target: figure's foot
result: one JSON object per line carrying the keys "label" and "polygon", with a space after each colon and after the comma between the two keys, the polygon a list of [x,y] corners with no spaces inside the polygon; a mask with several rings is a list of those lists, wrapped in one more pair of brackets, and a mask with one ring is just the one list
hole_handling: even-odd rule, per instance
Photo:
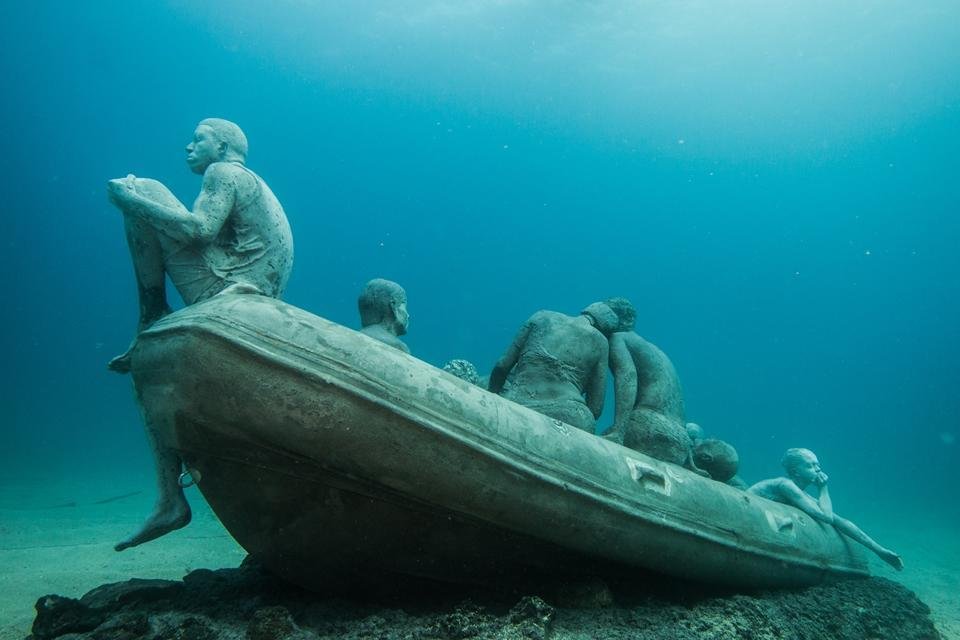
{"label": "figure's foot", "polygon": [[130,345],[125,352],[111,359],[107,364],[108,370],[122,374],[126,374],[130,372],[131,368],[132,353],[136,340],[134,340]]}
{"label": "figure's foot", "polygon": [[174,503],[165,508],[158,507],[134,535],[122,541],[114,546],[115,551],[121,551],[155,539],[173,531],[185,527],[191,520],[192,514],[185,497],[181,496]]}
{"label": "figure's foot", "polygon": [[898,571],[902,570],[904,566],[902,559],[899,555],[894,552],[887,549],[884,549],[878,553],[879,557],[888,564]]}
{"label": "figure's foot", "polygon": [[[136,336],[125,351],[108,362],[107,367],[110,371],[122,374],[128,374],[131,370],[132,353],[137,342]],[[158,320],[172,313],[172,309],[164,302],[159,312],[147,316],[148,320],[144,320],[142,314],[140,324],[137,331],[137,335],[154,324]],[[162,295],[155,292],[151,292],[153,296]]]}

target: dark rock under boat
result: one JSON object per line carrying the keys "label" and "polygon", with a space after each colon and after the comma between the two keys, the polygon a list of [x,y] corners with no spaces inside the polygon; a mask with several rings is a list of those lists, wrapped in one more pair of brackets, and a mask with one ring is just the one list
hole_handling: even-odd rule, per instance
{"label": "dark rock under boat", "polygon": [[32,639],[113,640],[145,639],[222,640],[240,638],[251,640],[368,640],[429,640],[471,638],[482,640],[557,639],[624,640],[744,640],[824,640],[936,640],[939,636],[929,618],[929,609],[908,590],[891,581],[875,578],[838,580],[802,589],[732,594],[713,591],[687,583],[647,584],[643,582],[550,582],[494,591],[456,588],[428,591],[404,591],[387,598],[344,597],[307,591],[280,580],[248,560],[240,569],[196,570],[181,581],[135,580],[98,587],[78,600],[49,595],[38,600]]}

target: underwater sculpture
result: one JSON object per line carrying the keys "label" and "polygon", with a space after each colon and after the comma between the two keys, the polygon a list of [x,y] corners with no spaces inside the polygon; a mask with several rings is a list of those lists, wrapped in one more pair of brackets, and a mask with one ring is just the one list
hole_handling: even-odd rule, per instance
{"label": "underwater sculpture", "polygon": [[[867,568],[861,553],[833,527],[816,526],[807,515],[790,506],[747,493],[629,449],[455,378],[386,344],[272,298],[255,295],[217,295],[160,319],[137,338],[131,370],[142,408],[164,444],[178,453],[223,525],[245,549],[274,572],[304,586],[326,590],[332,585],[390,584],[397,574],[448,582],[497,583],[516,575],[606,575],[634,567],[707,582],[755,587],[811,584],[835,575],[865,575]],[[584,320],[584,333],[606,340]]]}
{"label": "underwater sculpture", "polygon": [[711,478],[718,481],[728,483],[736,476],[739,464],[739,458],[734,446],[721,440],[709,438],[696,441],[693,445],[693,461],[697,468],[706,471]]}
{"label": "underwater sculpture", "polygon": [[683,396],[679,378],[672,363],[663,351],[634,332],[636,309],[627,299],[618,297],[604,301],[618,316],[618,327],[610,338],[609,355],[610,368],[614,377],[615,411],[613,426],[603,437],[662,460],[696,469],[691,458],[692,442],[685,423]]}
{"label": "underwater sculpture", "polygon": [[704,439],[704,432],[702,427],[698,423],[690,422],[686,422],[685,428],[690,439],[694,446],[700,441]]}
{"label": "underwater sculpture", "polygon": [[[838,531],[867,547],[895,569],[902,570],[903,564],[901,557],[894,552],[881,546],[851,522],[834,513],[827,485],[829,477],[822,470],[818,459],[812,451],[802,448],[792,448],[787,450],[781,462],[788,476],[764,480],[750,487],[748,492],[775,501],[794,506],[820,522],[833,525]],[[813,499],[805,490],[811,484],[817,488],[817,500]]]}
{"label": "underwater sculpture", "polygon": [[[490,375],[489,390],[513,401],[592,434],[603,407],[608,354],[607,337],[617,326],[617,316],[606,304],[598,302],[590,305],[576,317],[545,310],[538,311],[524,323],[511,344],[496,364]],[[511,383],[505,386],[509,374]]]}
{"label": "underwater sculpture", "polygon": [[389,280],[377,278],[367,282],[358,299],[358,307],[362,325],[361,332],[373,338],[407,353],[411,352],[408,347],[399,337],[406,334],[409,322],[409,315],[407,309],[407,298],[405,290],[398,284]]}
{"label": "underwater sculpture", "polygon": [[685,427],[692,444],[693,462],[697,469],[705,471],[711,478],[725,483],[739,489],[746,490],[748,486],[737,473],[739,465],[739,457],[734,447],[724,441],[717,439],[706,439],[702,428],[699,424],[692,422],[687,422]]}
{"label": "underwater sculpture", "polygon": [[[282,206],[264,181],[244,165],[248,149],[246,137],[237,125],[224,119],[208,118],[200,121],[186,150],[190,170],[203,176],[201,191],[190,210],[184,205],[160,181],[132,176],[108,181],[108,198],[121,210],[137,283],[140,311],[137,335],[171,312],[165,296],[165,276],[169,278],[187,306],[223,293],[253,293],[279,298],[285,287],[292,267],[293,245],[290,228]],[[156,462],[159,494],[154,510],[139,531],[114,547],[118,551],[144,543],[188,524],[192,515],[180,484],[182,464],[176,453],[161,444],[147,412],[143,412],[146,431]],[[136,337],[127,351],[111,360],[107,367],[119,373],[129,373]]]}

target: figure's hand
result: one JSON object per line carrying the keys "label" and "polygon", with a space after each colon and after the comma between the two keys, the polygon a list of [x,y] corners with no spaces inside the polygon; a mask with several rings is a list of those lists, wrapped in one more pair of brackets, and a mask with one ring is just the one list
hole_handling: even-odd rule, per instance
{"label": "figure's hand", "polygon": [[824,471],[820,471],[814,481],[816,485],[821,487],[826,485],[828,481],[828,476]]}
{"label": "figure's hand", "polygon": [[128,174],[125,178],[109,180],[107,186],[108,196],[112,202],[118,205],[122,205],[131,202],[137,194],[135,185],[136,177],[132,174]]}

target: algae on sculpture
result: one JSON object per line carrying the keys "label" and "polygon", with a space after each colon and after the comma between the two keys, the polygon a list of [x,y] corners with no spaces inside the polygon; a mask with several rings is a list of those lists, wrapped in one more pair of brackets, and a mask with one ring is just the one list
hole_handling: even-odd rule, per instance
{"label": "algae on sculpture", "polygon": [[469,383],[486,388],[485,380],[480,375],[474,364],[467,360],[458,358],[450,360],[442,366],[442,370],[447,372]]}
{"label": "algae on sculpture", "polygon": [[[293,244],[290,228],[282,206],[263,179],[244,165],[249,143],[238,125],[215,117],[200,121],[186,150],[189,169],[203,176],[201,190],[190,210],[160,182],[132,176],[108,181],[108,197],[122,212],[137,284],[140,310],[137,334],[171,311],[165,296],[165,277],[169,277],[185,304],[191,305],[221,293],[254,293],[277,298],[282,295],[292,268]],[[154,510],[140,530],[114,547],[119,551],[149,541],[188,524],[191,512],[179,482],[183,464],[176,453],[162,446],[149,416],[145,412],[145,427],[157,467],[159,495]],[[129,349],[109,362],[109,369],[122,373],[129,372],[134,341]]]}

